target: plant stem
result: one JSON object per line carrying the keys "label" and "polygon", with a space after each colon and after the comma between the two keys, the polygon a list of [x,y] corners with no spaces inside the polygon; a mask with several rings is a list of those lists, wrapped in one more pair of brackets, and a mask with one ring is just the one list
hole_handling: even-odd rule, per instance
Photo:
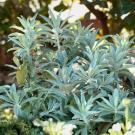
{"label": "plant stem", "polygon": [[126,106],[125,111],[125,126],[127,132],[128,129],[128,106]]}

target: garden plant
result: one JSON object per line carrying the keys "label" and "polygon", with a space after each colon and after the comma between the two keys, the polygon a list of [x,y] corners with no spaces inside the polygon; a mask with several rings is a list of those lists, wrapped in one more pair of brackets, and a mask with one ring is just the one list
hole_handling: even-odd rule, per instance
{"label": "garden plant", "polygon": [[49,11],[49,18],[42,16],[35,16],[27,19],[22,16],[18,18],[20,22],[21,26],[17,26],[15,25],[11,27],[15,31],[9,35],[9,42],[12,42],[12,46],[8,51],[13,51],[13,59],[14,65],[5,65],[14,69],[15,72],[9,74],[14,76],[15,84],[0,86],[0,135],[73,135],[101,135],[105,134],[110,135],[124,135],[135,134],[134,126],[135,118],[135,91],[134,87],[135,83],[135,78],[133,73],[134,65],[134,56],[132,52],[134,39],[124,39],[118,35],[108,35],[104,36],[99,39],[96,38],[98,31],[94,29],[90,26],[86,28],[82,26],[79,21],[71,24],[67,24],[67,20],[61,21],[60,14],[54,17],[53,12]]}

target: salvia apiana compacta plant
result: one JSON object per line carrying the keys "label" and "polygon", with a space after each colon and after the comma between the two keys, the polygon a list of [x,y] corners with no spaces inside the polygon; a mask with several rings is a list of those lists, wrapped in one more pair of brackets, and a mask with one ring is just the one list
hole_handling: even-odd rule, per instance
{"label": "salvia apiana compacta plant", "polygon": [[[96,38],[98,31],[92,28],[92,26],[84,28],[79,21],[68,25],[67,20],[63,21],[61,20],[60,15],[54,17],[53,12],[49,11],[50,18],[43,16],[38,16],[39,20],[36,19],[37,15],[32,18],[26,19],[22,16],[18,18],[22,26],[11,26],[16,32],[9,34],[9,41],[12,42],[12,46],[8,51],[13,51],[13,59],[14,65],[6,65],[14,69],[15,72],[11,73],[15,78],[15,84],[0,86],[0,109],[3,114],[7,108],[12,118],[3,118],[12,125],[10,121],[14,121],[24,123],[27,125],[27,133],[21,132],[22,135],[42,135],[46,134],[53,135],[94,135],[109,134],[108,130],[116,123],[123,123],[123,125],[130,120],[133,124],[135,119],[134,89],[135,79],[134,75],[130,70],[135,68],[132,60],[134,56],[132,52],[133,39],[124,39],[118,35],[107,35],[98,39]],[[128,112],[128,120],[125,114],[125,106],[123,103],[123,99],[131,100],[130,101]],[[0,128],[2,135],[5,135],[2,129],[2,122],[0,122]],[[9,130],[14,130],[18,126],[14,126]],[[16,130],[16,134],[19,135],[19,131]],[[116,135],[115,133],[109,135]],[[26,126],[20,127],[20,129]]]}

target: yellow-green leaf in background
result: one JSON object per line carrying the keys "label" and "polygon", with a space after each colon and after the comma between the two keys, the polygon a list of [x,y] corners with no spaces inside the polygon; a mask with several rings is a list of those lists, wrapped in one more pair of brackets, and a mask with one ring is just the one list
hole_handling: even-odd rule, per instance
{"label": "yellow-green leaf in background", "polygon": [[19,66],[16,72],[16,76],[17,82],[19,85],[23,85],[25,82],[26,77],[27,73],[27,68],[26,64],[23,64]]}

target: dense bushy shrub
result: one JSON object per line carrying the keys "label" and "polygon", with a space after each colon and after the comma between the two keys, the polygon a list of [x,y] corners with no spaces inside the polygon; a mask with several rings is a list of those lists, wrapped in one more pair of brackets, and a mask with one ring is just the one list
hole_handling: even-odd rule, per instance
{"label": "dense bushy shrub", "polygon": [[[18,17],[19,20],[22,26],[11,26],[17,31],[9,35],[9,41],[13,41],[13,47],[8,51],[13,51],[14,55],[13,60],[16,65],[7,65],[15,69],[14,73],[16,78],[16,84],[3,86],[0,87],[1,111],[6,108],[10,108],[16,120],[17,119],[22,119],[31,123],[36,119],[46,121],[51,118],[56,122],[64,121],[65,123],[69,123],[76,126],[74,130],[74,134],[78,134],[85,135],[89,134],[94,135],[98,135],[107,132],[112,125],[117,122],[122,122],[124,118],[124,113],[125,107],[122,103],[123,99],[127,98],[127,97],[134,101],[134,77],[130,70],[134,65],[131,60],[133,59],[130,46],[132,45],[133,39],[130,40],[121,38],[119,35],[107,35],[97,40],[96,37],[98,31],[97,31],[90,27],[85,28],[81,26],[80,21],[73,24],[67,24],[67,21],[62,22],[59,14],[56,18],[50,10],[50,18],[48,18],[41,16],[43,23],[36,20],[36,15],[30,19],[26,19],[23,17]],[[131,115],[135,112],[135,107],[132,103]],[[105,40],[109,37],[109,41]],[[51,132],[50,135],[54,135]]]}

